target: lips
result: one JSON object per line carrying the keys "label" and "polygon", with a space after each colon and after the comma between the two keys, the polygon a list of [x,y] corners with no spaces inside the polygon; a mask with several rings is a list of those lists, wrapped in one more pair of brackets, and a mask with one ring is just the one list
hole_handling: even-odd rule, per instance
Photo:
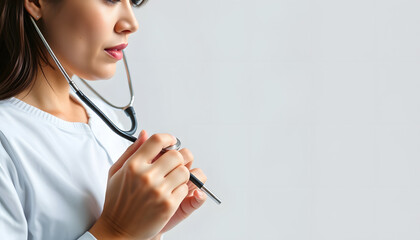
{"label": "lips", "polygon": [[105,52],[106,52],[112,57],[117,60],[121,60],[123,57],[123,55],[122,50],[126,48],[128,44],[121,44],[113,47],[107,48],[106,47]]}

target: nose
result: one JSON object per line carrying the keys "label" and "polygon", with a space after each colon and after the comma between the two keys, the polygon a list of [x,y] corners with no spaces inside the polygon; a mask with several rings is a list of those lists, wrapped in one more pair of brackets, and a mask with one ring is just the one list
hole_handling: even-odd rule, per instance
{"label": "nose", "polygon": [[136,18],[134,14],[133,10],[131,6],[131,1],[129,0],[125,0],[127,1],[121,1],[121,7],[120,18],[116,24],[115,27],[115,31],[118,33],[125,33],[129,34],[133,33],[138,30],[139,26]]}

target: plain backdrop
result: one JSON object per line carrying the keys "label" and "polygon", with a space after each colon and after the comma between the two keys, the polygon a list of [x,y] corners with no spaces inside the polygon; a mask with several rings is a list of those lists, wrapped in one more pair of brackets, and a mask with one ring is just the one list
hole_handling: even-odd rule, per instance
{"label": "plain backdrop", "polygon": [[[145,129],[150,133],[167,132],[176,135],[195,156],[194,166],[202,169],[208,177],[207,186],[223,200],[220,206],[210,200],[198,211],[166,235],[165,240],[253,240],[257,239],[314,240],[388,240],[420,240],[420,2],[416,0],[216,0],[212,1],[192,0],[149,0],[148,4],[135,11],[140,27],[130,38],[127,53],[136,93],[135,106],[141,129]],[[123,104],[128,98],[123,66],[120,62],[114,79],[94,84],[97,88],[115,102]]]}

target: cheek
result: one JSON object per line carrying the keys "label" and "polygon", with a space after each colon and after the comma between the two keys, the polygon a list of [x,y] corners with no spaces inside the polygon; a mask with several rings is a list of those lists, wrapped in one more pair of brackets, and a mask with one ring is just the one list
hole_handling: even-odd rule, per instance
{"label": "cheek", "polygon": [[73,15],[71,9],[65,11],[70,14],[62,13],[50,29],[53,29],[52,42],[54,46],[54,50],[65,68],[74,74],[87,79],[103,79],[110,78],[115,72],[115,63],[109,61],[104,50],[106,42],[109,42],[113,29],[111,22],[105,17],[106,15],[98,10],[94,11],[89,10],[84,12],[79,9],[78,14]]}
{"label": "cheek", "polygon": [[75,47],[76,51],[73,53],[69,48],[67,54],[72,57],[72,61],[74,68],[74,73],[87,79],[104,79],[109,78],[115,73],[115,62],[111,62],[107,57],[105,50],[104,52],[106,41],[110,38],[109,31],[109,24],[105,24],[103,21],[99,24],[101,22],[93,20],[87,24],[81,24],[75,32],[78,32],[78,39],[75,39]]}

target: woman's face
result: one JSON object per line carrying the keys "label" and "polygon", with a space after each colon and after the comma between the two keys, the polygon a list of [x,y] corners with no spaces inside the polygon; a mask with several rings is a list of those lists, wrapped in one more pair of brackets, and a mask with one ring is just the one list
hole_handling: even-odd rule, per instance
{"label": "woman's face", "polygon": [[117,59],[113,57],[105,50],[121,44],[127,44],[129,35],[138,29],[138,24],[134,15],[130,0],[63,0],[57,7],[53,4],[45,4],[42,8],[42,17],[40,20],[44,22],[43,34],[58,58],[70,76],[75,74],[83,78],[91,80],[100,79],[106,79],[114,76]]}

